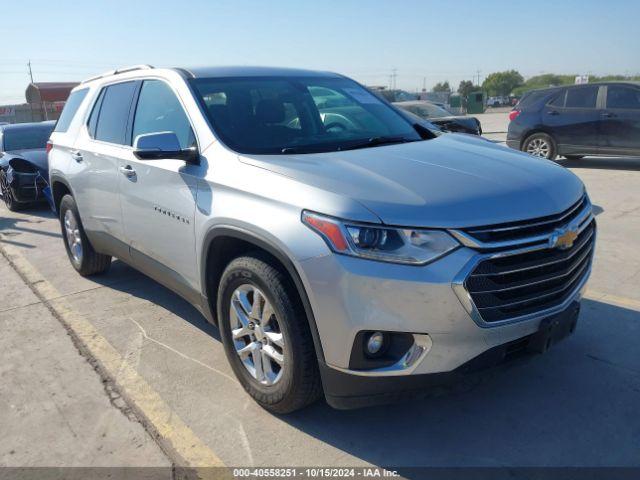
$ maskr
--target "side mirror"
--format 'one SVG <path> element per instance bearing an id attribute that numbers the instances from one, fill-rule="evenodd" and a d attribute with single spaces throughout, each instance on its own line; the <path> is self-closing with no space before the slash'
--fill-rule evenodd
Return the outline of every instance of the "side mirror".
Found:
<path id="1" fill-rule="evenodd" d="M 174 132 L 158 132 L 156 133 L 143 134 L 136 137 L 134 141 L 134 155 L 141 160 L 166 159 L 179 159 L 194 164 L 199 164 L 199 157 L 197 148 L 193 147 L 186 149 L 181 149 L 177 136 Z"/>

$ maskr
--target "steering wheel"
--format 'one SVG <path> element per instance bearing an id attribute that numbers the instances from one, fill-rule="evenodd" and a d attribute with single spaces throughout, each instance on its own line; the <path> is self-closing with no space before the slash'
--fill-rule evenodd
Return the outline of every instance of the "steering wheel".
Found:
<path id="1" fill-rule="evenodd" d="M 325 126 L 325 131 L 329 132 L 331 130 L 342 132 L 346 131 L 348 129 L 342 124 L 337 122 L 333 122 L 326 125 Z"/>

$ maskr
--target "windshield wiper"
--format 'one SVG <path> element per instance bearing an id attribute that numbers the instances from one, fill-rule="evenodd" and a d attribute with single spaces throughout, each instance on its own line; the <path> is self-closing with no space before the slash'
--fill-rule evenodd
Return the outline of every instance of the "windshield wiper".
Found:
<path id="1" fill-rule="evenodd" d="M 364 148 L 383 145 L 403 143 L 407 143 L 411 142 L 418 141 L 418 139 L 414 139 L 408 138 L 404 136 L 380 136 L 376 137 L 372 137 L 364 141 L 349 145 L 345 146 L 339 148 L 339 150 L 348 150 Z"/>
<path id="2" fill-rule="evenodd" d="M 342 146 L 319 148 L 285 147 L 281 149 L 281 153 L 285 154 L 308 153 L 316 153 L 330 151 L 340 151 L 366 148 L 375 146 L 419 141 L 422 139 L 414 139 L 403 136 L 378 136 L 376 137 L 371 137 L 365 140 Z"/>

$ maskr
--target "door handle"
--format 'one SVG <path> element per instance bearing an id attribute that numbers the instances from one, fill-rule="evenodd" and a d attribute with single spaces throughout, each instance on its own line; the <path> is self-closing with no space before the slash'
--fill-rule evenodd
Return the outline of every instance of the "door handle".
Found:
<path id="1" fill-rule="evenodd" d="M 551 110 L 547 112 L 549 116 L 550 115 L 555 116 L 559 115 L 559 112 L 554 110 Z"/>
<path id="2" fill-rule="evenodd" d="M 617 116 L 616 114 L 609 112 L 603 112 L 602 115 L 603 117 L 608 118 L 613 118 Z"/>
<path id="3" fill-rule="evenodd" d="M 129 165 L 125 165 L 127 166 L 121 166 L 119 167 L 119 171 L 123 174 L 128 177 L 132 177 L 136 175 L 136 171 Z"/>
<path id="4" fill-rule="evenodd" d="M 83 161 L 83 157 L 80 151 L 71 151 L 71 157 L 78 163 Z"/>

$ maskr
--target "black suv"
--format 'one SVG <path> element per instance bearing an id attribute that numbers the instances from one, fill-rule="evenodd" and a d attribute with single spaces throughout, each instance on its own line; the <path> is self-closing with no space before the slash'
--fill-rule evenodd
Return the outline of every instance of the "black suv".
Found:
<path id="1" fill-rule="evenodd" d="M 587 155 L 640 155 L 640 83 L 624 82 L 603 83 L 567 86 L 532 91 L 527 93 L 510 113 L 510 123 L 508 128 L 507 141 L 508 146 L 531 154 L 553 160 L 559 155 L 572 159 L 578 159 Z"/>

